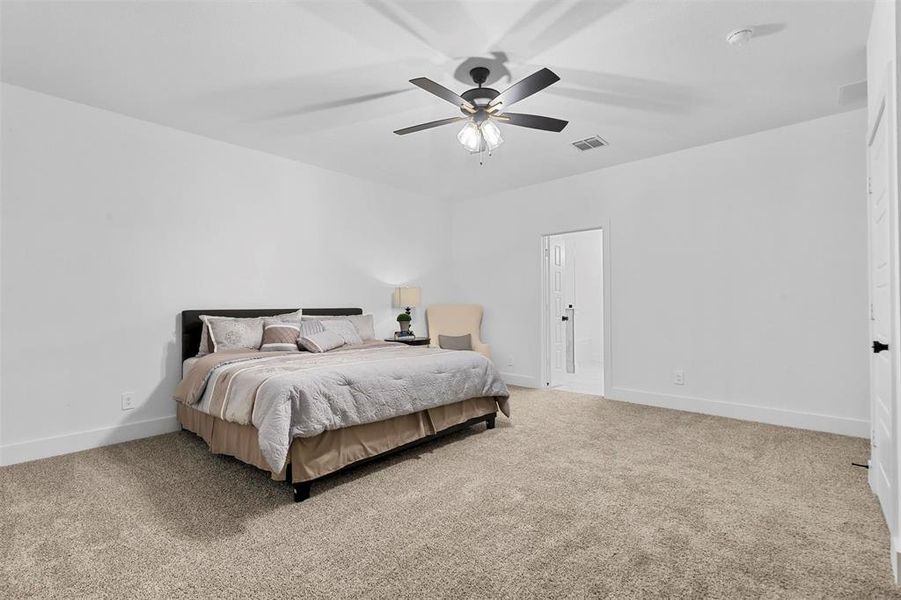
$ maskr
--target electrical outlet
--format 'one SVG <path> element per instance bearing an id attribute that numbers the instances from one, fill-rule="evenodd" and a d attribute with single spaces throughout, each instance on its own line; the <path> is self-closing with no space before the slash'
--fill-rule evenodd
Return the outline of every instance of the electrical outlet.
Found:
<path id="1" fill-rule="evenodd" d="M 684 370 L 678 369 L 673 371 L 673 383 L 676 385 L 684 385 Z"/>
<path id="2" fill-rule="evenodd" d="M 508 356 L 507 362 L 507 366 L 509 367 L 513 367 L 514 365 L 514 360 L 513 356 Z"/>
<path id="3" fill-rule="evenodd" d="M 124 392 L 121 396 L 121 409 L 124 411 L 131 410 L 135 408 L 134 392 Z"/>

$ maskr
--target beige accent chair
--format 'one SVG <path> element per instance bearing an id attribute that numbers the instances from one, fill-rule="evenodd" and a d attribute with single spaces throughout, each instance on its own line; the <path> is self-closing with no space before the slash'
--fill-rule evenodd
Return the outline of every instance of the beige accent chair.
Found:
<path id="1" fill-rule="evenodd" d="M 427 324 L 431 347 L 439 348 L 439 335 L 459 336 L 471 334 L 473 350 L 490 358 L 490 349 L 488 345 L 481 342 L 480 335 L 480 329 L 483 313 L 482 305 L 470 304 L 444 304 L 442 305 L 432 305 L 427 308 L 426 314 Z"/>

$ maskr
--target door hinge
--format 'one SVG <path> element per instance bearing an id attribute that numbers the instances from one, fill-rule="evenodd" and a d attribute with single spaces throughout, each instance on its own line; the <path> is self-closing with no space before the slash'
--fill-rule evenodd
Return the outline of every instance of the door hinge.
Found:
<path id="1" fill-rule="evenodd" d="M 869 312 L 870 320 L 873 321 L 875 320 L 874 316 L 874 312 L 873 305 L 874 304 L 870 303 L 869 308 Z"/>
<path id="2" fill-rule="evenodd" d="M 872 194 L 871 177 L 868 176 L 867 181 L 868 194 Z"/>

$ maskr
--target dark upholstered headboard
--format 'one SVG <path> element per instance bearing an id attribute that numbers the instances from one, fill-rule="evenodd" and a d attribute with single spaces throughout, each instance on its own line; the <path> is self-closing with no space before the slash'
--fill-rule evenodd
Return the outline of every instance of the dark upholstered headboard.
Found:
<path id="1" fill-rule="evenodd" d="M 248 318 L 272 316 L 296 311 L 298 308 L 288 308 L 286 309 L 219 309 L 197 310 L 186 310 L 181 312 L 182 338 L 182 361 L 198 354 L 203 324 L 199 315 L 236 317 L 241 318 Z M 303 308 L 301 313 L 305 315 L 322 316 L 360 315 L 364 313 L 361 308 Z"/>

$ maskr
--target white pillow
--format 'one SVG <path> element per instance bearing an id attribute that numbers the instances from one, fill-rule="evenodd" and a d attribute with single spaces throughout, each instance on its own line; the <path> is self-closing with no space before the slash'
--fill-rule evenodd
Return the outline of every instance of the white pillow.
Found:
<path id="1" fill-rule="evenodd" d="M 334 331 L 324 330 L 317 333 L 311 333 L 298 339 L 298 344 L 302 347 L 311 352 L 318 353 L 326 352 L 342 346 L 345 344 L 343 337 Z"/>
<path id="2" fill-rule="evenodd" d="M 355 327 L 359 335 L 363 341 L 374 340 L 375 338 L 374 323 L 374 318 L 372 314 L 365 314 L 363 315 L 351 315 L 348 318 Z"/>
<path id="3" fill-rule="evenodd" d="M 199 350 L 196 357 L 200 357 L 209 354 L 211 347 L 209 339 L 209 328 L 206 319 L 209 317 L 206 315 L 202 315 L 198 318 L 203 322 Z"/>
<path id="4" fill-rule="evenodd" d="M 354 345 L 362 344 L 363 341 L 353 324 L 348 319 L 329 319 L 320 321 L 325 330 L 336 333 L 341 336 L 345 344 Z"/>

